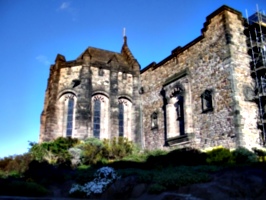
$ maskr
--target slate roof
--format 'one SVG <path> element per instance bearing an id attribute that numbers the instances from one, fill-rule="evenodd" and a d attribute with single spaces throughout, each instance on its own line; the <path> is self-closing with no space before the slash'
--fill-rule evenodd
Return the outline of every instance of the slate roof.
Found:
<path id="1" fill-rule="evenodd" d="M 129 65 L 126 60 L 123 56 L 122 54 L 115 52 L 110 51 L 97 48 L 93 47 L 88 47 L 77 59 L 77 60 L 82 59 L 85 54 L 87 54 L 89 55 L 91 60 L 90 62 L 92 63 L 96 63 L 100 64 L 100 63 L 104 64 L 108 64 L 112 62 L 114 62 L 118 63 L 119 66 L 125 66 L 123 67 L 129 66 Z"/>

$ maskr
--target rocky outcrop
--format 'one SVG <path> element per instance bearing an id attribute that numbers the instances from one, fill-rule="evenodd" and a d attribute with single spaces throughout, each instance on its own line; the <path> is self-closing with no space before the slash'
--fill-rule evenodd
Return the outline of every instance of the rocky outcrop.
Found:
<path id="1" fill-rule="evenodd" d="M 128 177 L 117 181 L 112 185 L 108 189 L 99 199 L 128 199 L 145 200 L 149 199 L 158 200 L 223 200 L 241 200 L 246 199 L 250 200 L 254 199 L 258 200 L 262 200 L 266 199 L 266 171 L 260 168 L 243 167 L 245 168 L 229 169 L 225 170 L 212 174 L 212 180 L 207 183 L 202 183 L 190 185 L 178 188 L 174 191 L 170 191 L 164 192 L 160 194 L 148 194 L 149 185 L 142 183 L 137 183 L 136 178 L 132 177 Z"/>

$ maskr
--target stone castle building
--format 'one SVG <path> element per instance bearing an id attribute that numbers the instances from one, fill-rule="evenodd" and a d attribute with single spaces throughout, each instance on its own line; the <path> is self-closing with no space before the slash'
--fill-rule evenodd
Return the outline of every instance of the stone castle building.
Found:
<path id="1" fill-rule="evenodd" d="M 220 145 L 229 148 L 244 146 L 248 148 L 265 145 L 265 137 L 264 114 L 266 110 L 265 102 L 266 90 L 266 79 L 264 80 L 266 69 L 265 43 L 266 39 L 262 32 L 266 33 L 265 16 L 254 14 L 251 21 L 244 19 L 240 12 L 226 6 L 222 6 L 207 17 L 200 36 L 185 46 L 175 48 L 170 55 L 158 63 L 154 62 L 142 69 L 128 47 L 126 36 L 120 53 L 89 47 L 75 60 L 67 61 L 63 55 L 57 55 L 54 65 L 51 65 L 50 74 L 46 91 L 44 108 L 41 117 L 41 123 L 40 142 L 52 140 L 58 137 L 73 137 L 82 139 L 93 137 L 103 139 L 121 136 L 126 137 L 147 149 L 163 148 L 169 146 L 204 148 Z"/>

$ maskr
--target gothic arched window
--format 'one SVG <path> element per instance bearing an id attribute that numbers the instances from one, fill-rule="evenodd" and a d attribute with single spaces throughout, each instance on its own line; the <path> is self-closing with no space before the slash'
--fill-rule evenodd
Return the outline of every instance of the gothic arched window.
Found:
<path id="1" fill-rule="evenodd" d="M 75 121 L 76 103 L 77 99 L 75 94 L 70 91 L 68 91 L 59 96 L 57 107 L 58 109 L 58 121 L 57 126 L 58 124 L 57 136 L 66 137 L 73 137 L 73 136 L 75 133 L 75 127 L 76 123 Z"/>
<path id="2" fill-rule="evenodd" d="M 106 138 L 108 139 L 110 138 L 109 121 L 109 101 L 108 97 L 102 94 L 97 94 L 92 97 L 92 115 L 93 113 L 92 120 L 92 132 L 91 136 L 97 138 L 102 139 Z"/>
<path id="3" fill-rule="evenodd" d="M 131 128 L 132 129 L 131 125 L 132 117 L 131 108 L 132 110 L 132 103 L 126 98 L 121 98 L 117 101 L 119 101 L 119 105 L 118 110 L 119 110 L 118 115 L 118 135 L 120 137 L 126 137 L 130 140 L 132 139 L 131 132 L 132 132 Z"/>
<path id="4" fill-rule="evenodd" d="M 119 137 L 123 137 L 124 135 L 124 105 L 123 103 L 119 103 L 119 112 L 118 116 L 119 124 Z"/>
<path id="5" fill-rule="evenodd" d="M 94 107 L 93 128 L 93 136 L 96 138 L 100 138 L 100 131 L 101 125 L 100 127 L 101 121 L 101 103 L 100 99 L 96 99 L 94 102 Z"/>
<path id="6" fill-rule="evenodd" d="M 67 114 L 67 120 L 66 135 L 67 137 L 71 137 L 72 136 L 73 124 L 74 107 L 74 101 L 73 97 L 68 99 Z"/>

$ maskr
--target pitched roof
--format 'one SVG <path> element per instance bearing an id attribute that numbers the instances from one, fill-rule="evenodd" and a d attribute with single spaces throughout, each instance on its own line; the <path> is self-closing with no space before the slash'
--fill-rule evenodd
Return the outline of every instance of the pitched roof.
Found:
<path id="1" fill-rule="evenodd" d="M 82 59 L 85 54 L 87 54 L 90 56 L 91 62 L 92 63 L 103 63 L 107 64 L 113 61 L 117 62 L 120 66 L 127 66 L 129 65 L 126 60 L 123 56 L 122 54 L 115 52 L 110 51 L 97 48 L 92 47 L 88 47 L 77 59 L 77 60 Z"/>

